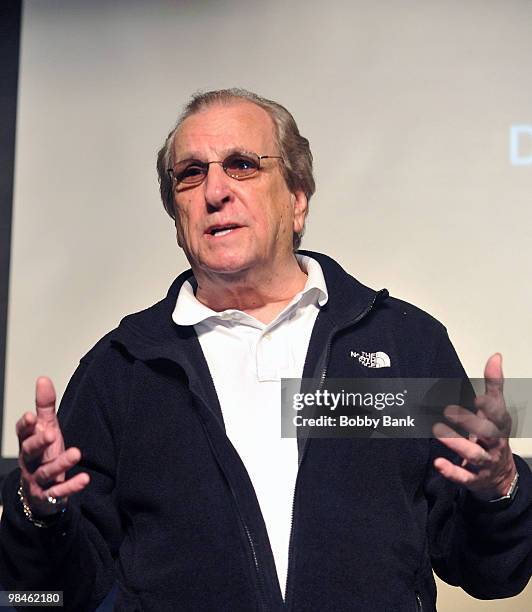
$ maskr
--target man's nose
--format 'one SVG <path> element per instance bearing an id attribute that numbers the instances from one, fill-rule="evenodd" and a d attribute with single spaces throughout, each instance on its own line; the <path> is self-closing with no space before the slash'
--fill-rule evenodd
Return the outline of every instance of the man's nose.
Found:
<path id="1" fill-rule="evenodd" d="M 232 179 L 225 173 L 221 163 L 215 162 L 210 164 L 207 175 L 204 181 L 204 189 L 205 199 L 208 206 L 218 209 L 230 201 L 232 197 L 231 184 Z"/>

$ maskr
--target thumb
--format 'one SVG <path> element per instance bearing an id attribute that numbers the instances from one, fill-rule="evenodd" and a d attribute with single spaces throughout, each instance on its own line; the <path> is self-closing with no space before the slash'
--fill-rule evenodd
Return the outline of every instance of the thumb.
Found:
<path id="1" fill-rule="evenodd" d="M 48 423 L 54 421 L 56 417 L 55 413 L 56 393 L 52 382 L 50 378 L 42 376 L 37 379 L 36 384 L 36 393 L 35 398 L 37 415 L 38 419 Z"/>
<path id="2" fill-rule="evenodd" d="M 496 353 L 487 360 L 484 372 L 486 394 L 493 397 L 497 398 L 502 394 L 504 382 L 504 378 L 502 368 L 502 356 L 500 353 Z"/>

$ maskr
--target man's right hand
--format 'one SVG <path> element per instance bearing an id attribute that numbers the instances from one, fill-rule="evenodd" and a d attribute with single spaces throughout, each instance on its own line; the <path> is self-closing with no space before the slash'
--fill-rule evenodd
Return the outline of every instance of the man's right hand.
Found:
<path id="1" fill-rule="evenodd" d="M 81 491 L 90 483 L 90 476 L 86 473 L 80 473 L 67 480 L 64 474 L 81 460 L 80 449 L 73 447 L 65 450 L 64 441 L 55 410 L 56 394 L 51 380 L 46 377 L 39 377 L 36 383 L 36 414 L 27 411 L 16 424 L 16 431 L 19 441 L 19 466 L 21 470 L 22 491 L 28 506 L 35 515 L 43 517 L 57 513 L 71 495 Z M 60 498 L 63 503 L 59 505 L 49 502 L 47 497 Z"/>

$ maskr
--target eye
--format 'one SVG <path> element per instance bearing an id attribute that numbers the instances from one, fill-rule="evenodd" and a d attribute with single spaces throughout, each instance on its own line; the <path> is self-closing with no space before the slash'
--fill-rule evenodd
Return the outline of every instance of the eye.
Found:
<path id="1" fill-rule="evenodd" d="M 224 164 L 227 173 L 236 178 L 242 178 L 250 176 L 256 173 L 259 168 L 259 159 L 249 155 L 239 154 L 234 154 L 225 159 Z"/>
<path id="2" fill-rule="evenodd" d="M 192 163 L 187 166 L 183 169 L 176 172 L 176 180 L 179 184 L 181 182 L 188 183 L 192 183 L 201 181 L 205 177 L 206 173 L 206 168 L 202 165 L 198 163 Z"/>

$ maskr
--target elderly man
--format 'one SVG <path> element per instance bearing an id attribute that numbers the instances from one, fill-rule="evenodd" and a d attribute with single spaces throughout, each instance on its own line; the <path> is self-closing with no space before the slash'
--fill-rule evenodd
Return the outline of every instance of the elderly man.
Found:
<path id="1" fill-rule="evenodd" d="M 389 611 L 434 610 L 436 596 L 432 568 L 445 580 L 481 598 L 507 597 L 524 589 L 530 575 L 531 475 L 526 463 L 511 454 L 508 443 L 509 419 L 503 402 L 501 355 L 491 357 L 486 366 L 486 394 L 476 399 L 478 416 L 457 412 L 450 418 L 473 434 L 470 438 L 445 437 L 446 425 L 436 426 L 437 439 L 308 439 L 298 447 L 296 440 L 279 438 L 280 378 L 373 376 L 372 361 L 352 359 L 351 350 L 382 351 L 389 357 L 387 376 L 442 378 L 465 376 L 443 326 L 417 308 L 361 285 L 329 257 L 297 251 L 314 185 L 310 148 L 288 111 L 276 103 L 242 90 L 221 90 L 194 97 L 159 153 L 158 168 L 163 205 L 175 221 L 177 240 L 192 266 L 172 284 L 167 297 L 147 310 L 127 317 L 83 358 L 68 387 L 56 419 L 54 390 L 48 378 L 37 380 L 37 413 L 26 412 L 17 424 L 21 469 L 9 476 L 4 487 L 5 510 L 1 529 L 0 582 L 6 588 L 63 590 L 67 610 L 94 610 L 114 583 L 118 585 L 116 610 L 318 611 L 331 610 Z"/>

